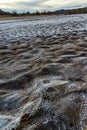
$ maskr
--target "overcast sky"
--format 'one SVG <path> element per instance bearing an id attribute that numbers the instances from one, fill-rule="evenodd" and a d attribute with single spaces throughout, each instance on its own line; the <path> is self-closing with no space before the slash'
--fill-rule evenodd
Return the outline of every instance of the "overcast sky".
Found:
<path id="1" fill-rule="evenodd" d="M 87 0 L 0 0 L 0 9 L 9 10 L 7 11 L 16 10 L 20 12 L 21 11 L 32 11 L 30 12 L 38 10 L 39 11 L 48 11 L 60 9 L 73 8 L 82 7 L 86 7 L 87 5 Z"/>

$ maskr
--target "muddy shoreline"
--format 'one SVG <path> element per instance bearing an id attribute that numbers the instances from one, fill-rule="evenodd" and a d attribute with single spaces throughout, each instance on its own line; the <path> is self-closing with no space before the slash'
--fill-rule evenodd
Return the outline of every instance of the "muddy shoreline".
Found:
<path id="1" fill-rule="evenodd" d="M 37 25 L 35 20 L 34 23 L 25 22 L 25 24 L 21 21 L 21 25 L 16 22 L 10 26 L 9 23 L 3 23 L 3 25 L 0 25 L 0 34 L 6 34 L 4 35 L 0 35 L 0 130 L 45 130 L 43 129 L 50 130 L 87 130 L 87 27 L 87 15 L 83 16 L 84 15 L 77 15 L 68 17 L 67 18 L 57 17 L 53 20 L 49 18 L 49 23 L 47 19 L 43 22 L 38 20 Z M 39 29 L 40 33 L 35 35 L 35 29 Z M 57 30 L 50 34 L 50 30 Z M 26 33 L 24 41 L 22 35 Z M 66 20 L 61 23 L 61 19 Z M 10 34 L 14 33 L 10 38 Z M 22 26 L 24 30 L 21 30 Z M 18 37 L 16 38 L 16 32 Z M 13 39 L 16 39 L 14 42 Z"/>

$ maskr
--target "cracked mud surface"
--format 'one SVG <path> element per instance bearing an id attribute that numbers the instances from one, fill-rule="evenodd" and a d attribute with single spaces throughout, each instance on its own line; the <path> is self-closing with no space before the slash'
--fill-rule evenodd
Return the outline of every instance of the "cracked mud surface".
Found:
<path id="1" fill-rule="evenodd" d="M 64 24 L 62 22 L 62 26 L 67 25 L 66 27 L 68 28 L 68 23 L 71 24 L 70 18 L 77 17 L 80 30 L 74 30 L 76 24 L 74 20 L 73 25 L 72 23 L 73 28 L 70 32 L 66 30 L 64 34 L 61 33 L 50 36 L 46 35 L 39 36 L 35 35 L 32 39 L 29 34 L 29 39 L 21 42 L 21 40 L 15 41 L 13 42 L 11 38 L 9 42 L 7 38 L 5 42 L 1 36 L 0 53 L 0 130 L 59 130 L 87 130 L 87 32 L 86 27 L 87 21 L 87 15 L 85 15 L 85 19 L 83 19 L 83 15 L 76 15 L 74 16 L 67 16 L 67 19 Z M 54 26 L 52 22 L 48 24 L 51 27 L 55 26 L 56 22 L 55 22 Z M 32 29 L 40 25 L 32 25 Z M 0 29 L 4 30 L 3 25 Z M 82 27 L 86 29 L 81 30 Z M 57 19 L 56 15 L 54 19 Z M 61 30 L 63 31 L 63 27 Z M 42 32 L 45 34 L 47 33 Z M 42 25 L 43 27 L 43 22 Z M 48 29 L 49 31 L 49 26 Z M 50 18 L 49 21 L 50 22 Z"/>

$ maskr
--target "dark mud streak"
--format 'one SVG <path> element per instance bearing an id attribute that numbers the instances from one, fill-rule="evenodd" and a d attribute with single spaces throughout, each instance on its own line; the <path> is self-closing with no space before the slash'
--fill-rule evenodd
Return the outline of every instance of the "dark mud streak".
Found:
<path id="1" fill-rule="evenodd" d="M 0 84 L 0 89 L 11 89 L 12 91 L 12 89 L 16 90 L 20 89 L 24 89 L 25 84 L 30 83 L 33 78 L 33 76 L 29 74 L 26 74 L 22 76 L 14 80 L 13 80 L 3 83 Z M 3 88 L 3 86 L 4 86 L 4 87 Z"/>

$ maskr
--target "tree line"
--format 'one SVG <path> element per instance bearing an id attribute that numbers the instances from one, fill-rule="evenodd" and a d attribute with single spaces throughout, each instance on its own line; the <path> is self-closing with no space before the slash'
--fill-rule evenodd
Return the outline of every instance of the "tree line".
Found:
<path id="1" fill-rule="evenodd" d="M 37 11 L 32 13 L 28 11 L 27 12 L 17 13 L 17 11 L 12 11 L 14 12 L 8 14 L 11 16 L 24 16 L 37 15 L 49 15 L 54 14 L 54 13 L 50 11 L 47 12 L 43 11 L 45 12 L 41 12 Z"/>
<path id="2" fill-rule="evenodd" d="M 87 13 L 87 7 L 85 8 L 71 9 L 65 10 L 51 11 L 47 11 L 41 12 L 37 11 L 33 13 L 29 12 L 30 11 L 26 12 L 19 13 L 15 10 L 10 13 L 8 12 L 4 12 L 3 15 L 17 16 L 24 16 L 37 15 L 53 15 L 54 14 L 59 15 L 64 14 L 62 15 L 76 14 L 82 14 Z"/>
<path id="3" fill-rule="evenodd" d="M 14 11 L 9 15 L 14 16 L 22 16 L 35 15 L 50 15 L 54 14 L 58 15 L 65 14 L 63 15 L 76 14 L 83 14 L 87 13 L 87 8 L 79 8 L 77 9 L 72 9 L 61 11 L 62 10 L 51 12 L 52 11 L 45 12 L 47 11 L 41 12 L 37 11 L 33 13 L 28 12 L 18 13 L 16 12 L 18 11 Z"/>

